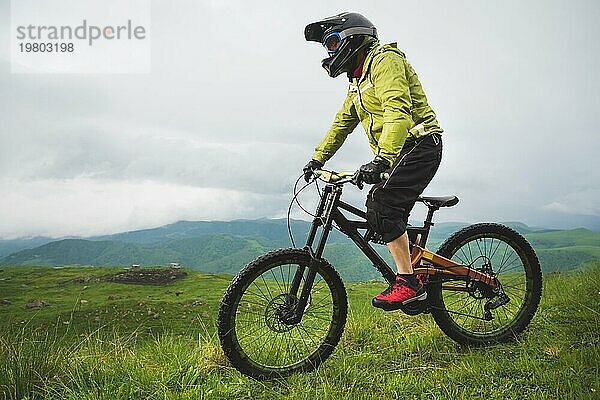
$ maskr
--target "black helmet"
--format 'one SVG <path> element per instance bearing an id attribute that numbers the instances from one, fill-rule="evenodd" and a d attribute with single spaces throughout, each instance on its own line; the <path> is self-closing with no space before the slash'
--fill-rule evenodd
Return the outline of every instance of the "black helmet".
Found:
<path id="1" fill-rule="evenodd" d="M 350 74 L 357 66 L 358 53 L 363 49 L 371 45 L 377 38 L 377 31 L 373 24 L 366 18 L 360 14 L 345 12 L 307 25 L 305 29 L 305 37 L 307 41 L 313 41 L 321 43 L 325 46 L 330 56 L 322 61 L 322 65 L 331 77 L 336 77 L 342 73 L 345 72 Z"/>

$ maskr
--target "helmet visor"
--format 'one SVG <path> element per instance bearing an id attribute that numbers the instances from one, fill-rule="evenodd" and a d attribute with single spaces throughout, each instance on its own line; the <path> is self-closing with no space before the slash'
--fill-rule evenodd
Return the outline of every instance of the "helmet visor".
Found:
<path id="1" fill-rule="evenodd" d="M 326 49 L 329 53 L 334 53 L 338 51 L 342 44 L 343 39 L 342 39 L 341 35 L 337 32 L 332 32 L 325 37 L 322 44 Z"/>

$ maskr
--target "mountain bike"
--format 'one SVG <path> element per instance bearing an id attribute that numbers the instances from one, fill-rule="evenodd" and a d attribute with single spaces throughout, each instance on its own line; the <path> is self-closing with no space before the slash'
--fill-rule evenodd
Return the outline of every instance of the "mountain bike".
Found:
<path id="1" fill-rule="evenodd" d="M 232 281 L 221 302 L 218 318 L 218 334 L 225 354 L 234 367 L 244 374 L 259 379 L 270 379 L 313 370 L 331 354 L 341 338 L 347 317 L 348 305 L 345 287 L 337 271 L 322 255 L 332 228 L 338 229 L 352 240 L 390 285 L 395 281 L 395 272 L 370 244 L 384 244 L 381 238 L 368 224 L 365 212 L 341 200 L 344 184 L 361 184 L 353 174 L 319 170 L 314 174 L 325 183 L 304 248 L 288 248 L 268 252 L 246 265 Z M 422 196 L 417 200 L 429 208 L 423 226 L 408 226 L 412 266 L 424 284 L 428 295 L 426 300 L 412 302 L 399 308 L 408 315 L 430 313 L 441 330 L 460 344 L 477 346 L 508 341 L 514 338 L 527 327 L 538 307 L 542 290 L 542 277 L 538 258 L 529 243 L 515 230 L 497 223 L 478 223 L 454 232 L 434 253 L 425 247 L 435 213 L 439 208 L 455 206 L 460 200 L 455 196 L 434 197 Z"/>

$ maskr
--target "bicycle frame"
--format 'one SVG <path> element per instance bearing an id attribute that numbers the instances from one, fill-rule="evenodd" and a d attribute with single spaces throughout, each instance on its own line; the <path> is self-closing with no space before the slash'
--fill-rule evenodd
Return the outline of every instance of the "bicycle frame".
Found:
<path id="1" fill-rule="evenodd" d="M 296 313 L 289 323 L 297 323 L 301 320 L 303 312 L 298 311 L 305 310 L 316 274 L 316 266 L 320 261 L 334 221 L 340 231 L 349 237 L 372 263 L 389 284 L 395 283 L 396 273 L 368 242 L 375 238 L 375 233 L 367 222 L 365 212 L 351 205 L 340 200 L 342 192 L 342 184 L 329 183 L 325 187 L 307 238 L 305 249 L 310 252 L 312 258 L 307 275 L 304 279 L 304 285 L 296 309 Z M 425 246 L 432 224 L 433 214 L 438 208 L 429 205 L 429 210 L 423 226 L 409 226 L 407 230 L 411 244 L 411 261 L 415 274 L 429 277 L 434 275 L 443 278 L 479 281 L 495 289 L 498 285 L 495 277 L 451 260 L 429 251 Z M 305 273 L 306 266 L 299 266 L 293 278 L 290 293 L 296 296 Z M 443 290 L 465 291 L 469 290 L 467 286 L 443 286 Z M 359 220 L 350 220 L 339 210 L 343 210 L 361 219 Z M 320 236 L 314 247 L 319 228 L 322 228 Z M 364 229 L 365 233 L 361 234 L 358 229 Z"/>

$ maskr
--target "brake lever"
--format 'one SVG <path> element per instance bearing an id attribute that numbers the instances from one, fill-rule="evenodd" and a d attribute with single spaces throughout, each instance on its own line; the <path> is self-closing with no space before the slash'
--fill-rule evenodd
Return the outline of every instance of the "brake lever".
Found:
<path id="1" fill-rule="evenodd" d="M 354 184 L 361 190 L 364 188 L 364 183 L 361 176 L 360 171 L 356 171 L 352 177 L 350 181 Z"/>
<path id="2" fill-rule="evenodd" d="M 356 171 L 352 177 L 350 181 L 354 184 L 361 190 L 364 188 L 364 182 L 360 173 L 360 171 Z M 381 181 L 385 181 L 390 178 L 390 174 L 386 172 L 380 174 Z"/>

